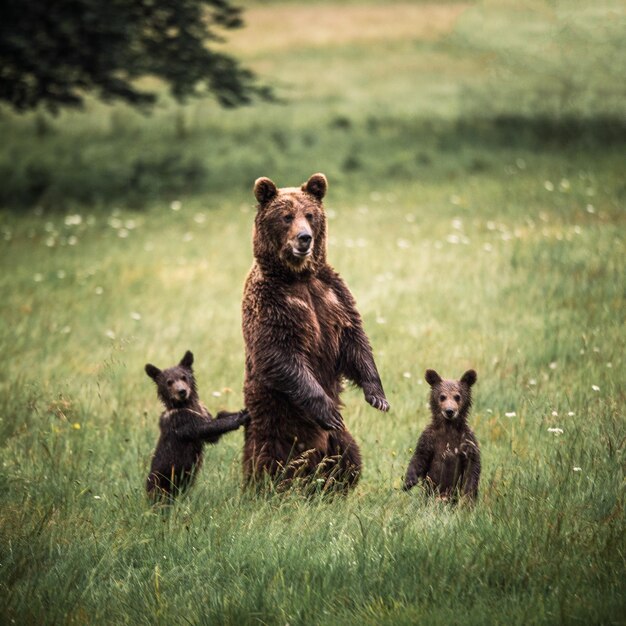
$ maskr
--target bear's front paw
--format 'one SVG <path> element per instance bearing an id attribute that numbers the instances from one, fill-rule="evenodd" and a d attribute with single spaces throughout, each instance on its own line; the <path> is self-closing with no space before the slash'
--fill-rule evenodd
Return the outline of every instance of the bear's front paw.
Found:
<path id="1" fill-rule="evenodd" d="M 317 420 L 320 426 L 325 430 L 343 430 L 344 426 L 342 418 L 340 413 L 335 406 L 331 410 L 324 413 L 320 415 L 318 415 Z"/>
<path id="2" fill-rule="evenodd" d="M 384 396 L 370 395 L 366 395 L 365 398 L 366 400 L 371 406 L 380 411 L 385 412 L 389 411 L 390 407 L 389 403 Z"/>
<path id="3" fill-rule="evenodd" d="M 238 419 L 238 421 L 240 425 L 247 426 L 250 422 L 250 415 L 247 409 L 244 409 L 239 412 Z"/>

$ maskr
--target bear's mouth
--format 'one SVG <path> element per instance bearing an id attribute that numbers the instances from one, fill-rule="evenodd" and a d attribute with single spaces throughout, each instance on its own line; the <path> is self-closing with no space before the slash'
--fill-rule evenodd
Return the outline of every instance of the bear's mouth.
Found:
<path id="1" fill-rule="evenodd" d="M 300 258 L 305 258 L 311 255 L 312 253 L 312 248 L 308 248 L 307 250 L 301 250 L 297 248 L 293 247 L 295 248 L 292 248 L 292 253 L 295 257 Z"/>

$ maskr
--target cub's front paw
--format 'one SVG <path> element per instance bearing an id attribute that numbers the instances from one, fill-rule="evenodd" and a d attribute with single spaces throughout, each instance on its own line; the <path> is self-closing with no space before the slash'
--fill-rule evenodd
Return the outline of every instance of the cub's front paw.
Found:
<path id="1" fill-rule="evenodd" d="M 380 411 L 385 412 L 389 411 L 390 407 L 389 403 L 384 396 L 372 395 L 366 395 L 365 398 L 366 400 L 371 406 Z"/>
<path id="2" fill-rule="evenodd" d="M 247 409 L 244 409 L 239 412 L 238 419 L 239 424 L 245 426 L 249 424 L 250 422 L 250 415 Z"/>

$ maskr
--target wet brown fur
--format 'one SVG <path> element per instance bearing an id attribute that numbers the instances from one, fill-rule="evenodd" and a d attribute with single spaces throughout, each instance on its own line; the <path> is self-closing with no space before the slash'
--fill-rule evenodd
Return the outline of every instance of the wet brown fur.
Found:
<path id="1" fill-rule="evenodd" d="M 424 481 L 431 489 L 444 499 L 455 499 L 460 495 L 475 501 L 477 496 L 481 467 L 478 441 L 467 423 L 467 416 L 472 404 L 471 389 L 476 380 L 476 371 L 468 370 L 459 381 L 442 379 L 434 370 L 426 370 L 426 380 L 431 387 L 430 400 L 431 422 L 420 436 L 405 477 L 404 489 L 409 490 L 420 481 Z"/>
<path id="2" fill-rule="evenodd" d="M 218 413 L 215 420 L 199 400 L 192 368 L 193 354 L 188 350 L 178 365 L 162 370 L 151 364 L 145 366 L 146 374 L 156 382 L 158 396 L 166 408 L 159 419 L 160 435 L 152 460 L 150 471 L 146 483 L 147 494 L 153 502 L 168 502 L 187 489 L 192 483 L 203 462 L 203 448 L 205 443 L 217 443 L 222 434 L 236 429 L 247 422 L 248 416 L 245 410 L 233 413 L 224 411 Z"/>
<path id="3" fill-rule="evenodd" d="M 344 425 L 339 412 L 343 377 L 364 389 L 366 401 L 383 412 L 389 409 L 369 343 L 353 298 L 345 283 L 326 261 L 326 220 L 322 202 L 327 186 L 326 177 L 316 173 L 300 188 L 279 189 L 267 178 L 257 179 L 254 192 L 258 202 L 253 241 L 255 261 L 246 281 L 243 302 L 243 332 L 246 350 L 244 396 L 251 418 L 246 428 L 243 459 L 245 476 L 251 481 L 266 476 L 289 482 L 295 475 L 305 477 L 316 476 L 324 487 L 338 482 L 346 486 L 355 486 L 361 472 L 361 460 L 358 446 Z"/>

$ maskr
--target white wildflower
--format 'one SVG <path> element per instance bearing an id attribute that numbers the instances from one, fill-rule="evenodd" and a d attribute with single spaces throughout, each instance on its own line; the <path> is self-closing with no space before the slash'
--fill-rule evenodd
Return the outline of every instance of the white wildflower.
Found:
<path id="1" fill-rule="evenodd" d="M 544 187 L 547 191 L 551 191 L 550 192 L 554 190 L 554 185 L 551 181 L 547 180 L 545 181 L 544 182 Z"/>
<path id="2" fill-rule="evenodd" d="M 141 319 L 141 314 L 137 312 L 131 312 L 130 316 L 133 320 L 138 321 L 142 320 Z"/>
<path id="3" fill-rule="evenodd" d="M 406 370 L 403 374 L 403 377 L 407 379 L 411 378 L 411 373 L 407 371 Z"/>
<path id="4" fill-rule="evenodd" d="M 66 226 L 76 226 L 81 224 L 82 222 L 82 216 L 78 214 L 73 214 L 75 215 L 69 215 L 65 216 L 65 218 L 64 222 Z"/>
<path id="5" fill-rule="evenodd" d="M 548 431 L 549 432 L 554 434 L 557 435 L 563 434 L 563 429 L 558 427 L 552 427 L 547 429 Z"/>
<path id="6" fill-rule="evenodd" d="M 33 280 L 36 282 L 42 282 L 44 277 L 43 276 L 41 273 L 37 273 L 33 276 Z"/>
<path id="7" fill-rule="evenodd" d="M 514 411 L 510 411 L 512 412 L 505 412 L 505 416 L 509 418 L 516 417 L 516 412 Z"/>
<path id="8" fill-rule="evenodd" d="M 578 466 L 574 466 L 573 469 L 574 472 L 581 472 L 582 470 L 582 468 Z"/>
<path id="9" fill-rule="evenodd" d="M 112 329 L 108 329 L 105 333 L 106 337 L 107 337 L 112 340 L 114 340 L 116 336 L 114 331 Z"/>
<path id="10" fill-rule="evenodd" d="M 592 385 L 592 390 L 597 392 L 600 391 L 600 387 L 597 385 Z"/>
<path id="11" fill-rule="evenodd" d="M 396 241 L 396 245 L 400 248 L 402 249 L 406 249 L 410 248 L 411 244 L 408 240 L 400 238 Z"/>
<path id="12" fill-rule="evenodd" d="M 104 290 L 103 289 L 101 286 L 97 286 L 94 291 L 96 295 L 102 295 Z"/>
<path id="13" fill-rule="evenodd" d="M 176 211 L 180 211 L 182 207 L 182 203 L 180 201 L 176 200 L 172 202 L 171 201 L 170 208 L 171 210 Z"/>

